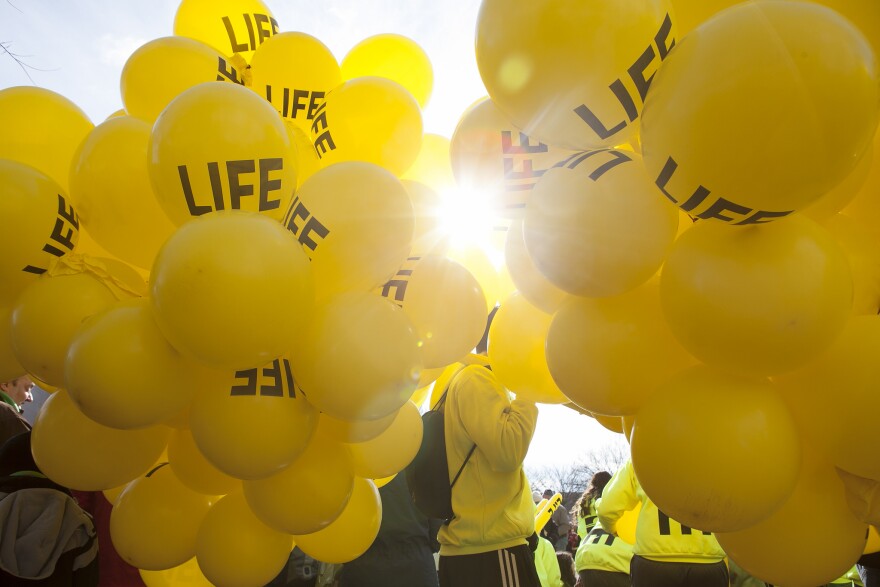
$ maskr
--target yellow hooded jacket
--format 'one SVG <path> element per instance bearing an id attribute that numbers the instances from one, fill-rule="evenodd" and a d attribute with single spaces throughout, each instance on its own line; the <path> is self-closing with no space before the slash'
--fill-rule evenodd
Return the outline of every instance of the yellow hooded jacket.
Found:
<path id="1" fill-rule="evenodd" d="M 634 508 L 639 501 L 642 505 L 636 528 L 636 538 L 632 553 L 652 560 L 665 562 L 715 563 L 723 559 L 725 554 L 713 534 L 685 526 L 663 514 L 650 500 L 642 489 L 636 477 L 630 460 L 611 478 L 597 505 L 600 526 L 616 535 L 616 524 L 624 512 Z"/>
<path id="2" fill-rule="evenodd" d="M 576 551 L 575 560 L 576 569 L 578 573 L 583 570 L 596 570 L 629 574 L 630 563 L 633 553 L 632 546 L 619 537 L 605 531 L 600 524 L 596 524 L 589 532 Z"/>
<path id="3" fill-rule="evenodd" d="M 481 366 L 471 365 L 461 370 L 450 383 L 444 408 L 446 445 L 450 481 L 455 477 L 472 446 L 477 446 L 452 490 L 453 519 L 439 530 L 440 556 L 450 556 L 483 553 L 525 544 L 535 530 L 535 509 L 530 487 L 522 466 L 535 429 L 538 411 L 534 403 L 518 400 L 510 401 L 506 391 L 491 371 Z"/>

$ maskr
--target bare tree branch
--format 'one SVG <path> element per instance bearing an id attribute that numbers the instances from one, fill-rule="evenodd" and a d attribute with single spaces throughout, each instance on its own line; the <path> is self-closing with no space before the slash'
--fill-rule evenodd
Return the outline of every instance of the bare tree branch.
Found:
<path id="1" fill-rule="evenodd" d="M 19 66 L 31 82 L 31 83 L 35 83 L 28 70 L 34 68 L 24 63 L 22 59 L 22 56 L 15 53 L 10 50 L 11 42 L 0 42 L 0 50 L 14 60 Z"/>

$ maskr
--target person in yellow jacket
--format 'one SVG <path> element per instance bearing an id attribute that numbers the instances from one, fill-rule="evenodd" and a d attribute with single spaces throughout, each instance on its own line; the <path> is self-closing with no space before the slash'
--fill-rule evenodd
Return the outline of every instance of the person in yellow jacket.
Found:
<path id="1" fill-rule="evenodd" d="M 630 574 L 633 587 L 727 587 L 729 582 L 728 571 L 724 561 L 725 554 L 712 533 L 694 529 L 679 523 L 660 511 L 640 487 L 630 459 L 610 480 L 597 507 L 599 524 L 612 534 L 616 534 L 616 525 L 623 513 L 634 508 L 638 503 L 642 504 L 636 527 L 636 536 L 630 568 Z"/>
<path id="2" fill-rule="evenodd" d="M 523 463 L 536 426 L 538 412 L 534 403 L 520 400 L 510 401 L 507 390 L 496 379 L 484 357 L 470 354 L 469 361 L 483 363 L 468 365 L 457 374 L 449 385 L 445 408 L 445 437 L 450 480 L 457 474 L 471 449 L 475 447 L 452 490 L 452 508 L 455 516 L 439 530 L 438 539 L 440 543 L 439 574 L 441 587 L 540 587 L 532 552 L 526 540 L 535 533 L 535 508 L 529 483 L 523 469 Z"/>
<path id="3" fill-rule="evenodd" d="M 565 587 L 561 575 L 561 571 L 553 544 L 545 538 L 539 536 L 537 549 L 534 554 L 535 564 L 541 587 Z"/>
<path id="4" fill-rule="evenodd" d="M 631 585 L 629 573 L 631 560 L 633 555 L 632 546 L 621 538 L 606 531 L 598 522 L 592 528 L 580 544 L 575 555 L 575 563 L 580 585 L 591 587 L 627 587 Z"/>
<path id="5" fill-rule="evenodd" d="M 587 488 L 582 495 L 577 501 L 573 509 L 573 513 L 577 521 L 577 534 L 582 542 L 596 523 L 597 518 L 596 509 L 596 502 L 600 497 L 605 486 L 611 478 L 611 474 L 606 471 L 599 471 L 592 476 Z"/>

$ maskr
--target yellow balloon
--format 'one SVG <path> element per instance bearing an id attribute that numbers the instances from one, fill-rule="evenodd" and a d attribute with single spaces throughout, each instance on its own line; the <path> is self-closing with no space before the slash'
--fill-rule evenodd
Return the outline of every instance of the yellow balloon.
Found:
<path id="1" fill-rule="evenodd" d="M 171 431 L 162 425 L 136 430 L 119 430 L 106 427 L 89 419 L 79 411 L 66 392 L 58 390 L 47 399 L 35 420 L 31 441 L 33 456 L 41 471 L 54 481 L 68 488 L 84 491 L 99 491 L 118 487 L 140 476 L 153 466 L 164 451 Z"/>
<path id="2" fill-rule="evenodd" d="M 130 483 L 124 490 L 113 507 L 110 522 L 110 532 L 114 548 L 126 562 L 138 568 L 150 570 L 162 570 L 180 565 L 195 556 L 196 538 L 200 526 L 212 503 L 211 497 L 193 491 L 179 481 L 167 463 L 162 463 L 145 476 Z"/>
<path id="3" fill-rule="evenodd" d="M 866 178 L 861 188 L 849 204 L 841 212 L 860 220 L 865 226 L 873 226 L 880 222 L 880 199 L 876 196 L 880 188 L 880 128 L 877 129 L 871 149 L 866 152 L 866 157 L 870 155 L 869 170 Z"/>
<path id="4" fill-rule="evenodd" d="M 315 148 L 325 167 L 344 161 L 364 161 L 384 167 L 398 177 L 406 171 L 416 159 L 420 150 L 423 129 L 421 112 L 417 102 L 410 93 L 396 82 L 381 77 L 364 77 L 343 82 L 327 94 L 325 101 L 316 111 L 311 126 L 311 135 Z"/>
<path id="5" fill-rule="evenodd" d="M 128 116 L 121 116 L 104 122 L 94 129 L 81 145 L 73 162 L 70 176 L 71 198 L 91 236 L 112 255 L 141 268 L 149 269 L 160 247 L 175 229 L 158 202 L 151 185 L 147 157 L 151 126 L 145 121 Z"/>
<path id="6" fill-rule="evenodd" d="M 629 292 L 608 298 L 588 298 L 570 297 L 553 316 L 547 335 L 546 349 L 547 363 L 554 380 L 565 395 L 578 405 L 596 414 L 622 416 L 636 413 L 658 384 L 680 370 L 697 363 L 677 342 L 663 317 L 657 282 L 653 280 Z"/>
<path id="7" fill-rule="evenodd" d="M 376 487 L 378 489 L 386 485 L 392 481 L 397 475 L 393 475 L 391 476 L 372 480 Z"/>
<path id="8" fill-rule="evenodd" d="M 440 250 L 445 251 L 448 241 L 442 227 L 443 201 L 442 197 L 431 187 L 418 181 L 402 179 L 401 182 L 410 198 L 413 207 L 414 223 L 413 241 L 410 254 L 411 257 L 421 257 L 431 254 L 439 254 Z"/>
<path id="9" fill-rule="evenodd" d="M 260 521 L 250 510 L 242 493 L 234 493 L 226 496 L 212 506 L 199 529 L 196 545 L 196 555 L 199 567 L 209 581 L 217 587 L 241 587 L 247 585 L 264 585 L 276 577 L 286 564 L 294 544 L 291 536 L 271 529 Z"/>
<path id="10" fill-rule="evenodd" d="M 54 386 L 65 386 L 65 363 L 70 345 L 81 325 L 89 318 L 109 308 L 122 299 L 130 299 L 143 294 L 143 284 L 140 291 L 124 283 L 114 265 L 98 259 L 71 254 L 56 260 L 41 278 L 30 284 L 18 297 L 12 309 L 12 327 L 13 345 L 17 358 L 29 373 Z"/>
<path id="11" fill-rule="evenodd" d="M 868 538 L 864 553 L 868 554 L 876 552 L 880 552 L 880 535 L 876 526 L 870 525 L 869 527 Z"/>
<path id="12" fill-rule="evenodd" d="M 471 106 L 463 113 L 451 138 L 449 153 L 453 173 L 459 185 L 474 190 L 489 201 L 489 206 L 498 216 L 506 218 L 521 218 L 532 189 L 543 174 L 557 163 L 573 153 L 569 150 L 546 144 L 526 134 L 510 122 L 491 99 L 484 98 Z"/>
<path id="13" fill-rule="evenodd" d="M 599 414 L 592 414 L 592 417 L 603 427 L 607 430 L 619 434 L 624 434 L 623 422 L 621 416 L 607 416 Z"/>
<path id="14" fill-rule="evenodd" d="M 830 9 L 808 2 L 749 2 L 732 7 L 698 27 L 683 39 L 654 80 L 641 125 L 641 137 L 646 169 L 667 198 L 695 217 L 737 224 L 766 223 L 800 209 L 821 197 L 850 174 L 870 142 L 876 127 L 880 74 L 870 45 L 853 25 Z"/>
<path id="15" fill-rule="evenodd" d="M 599 150 L 577 154 L 545 173 L 534 189 L 523 219 L 523 238 L 530 257 L 539 271 L 556 286 L 571 294 L 592 297 L 612 296 L 630 290 L 650 278 L 660 267 L 677 233 L 678 212 L 660 197 L 644 170 L 636 153 L 616 150 Z"/>
<path id="16" fill-rule="evenodd" d="M 7 159 L 28 165 L 49 176 L 66 192 L 68 187 L 68 177 L 71 161 L 77 148 L 94 126 L 84 112 L 72 102 L 59 94 L 43 88 L 27 86 L 0 89 L 0 159 Z M 8 184 L 4 178 L 2 185 Z M 6 213 L 1 216 L 6 219 Z"/>
<path id="17" fill-rule="evenodd" d="M 235 492 L 242 487 L 239 480 L 224 473 L 211 464 L 198 448 L 189 428 L 175 430 L 172 434 L 167 449 L 169 463 L 176 477 L 186 486 L 194 491 L 207 495 L 224 495 Z"/>
<path id="18" fill-rule="evenodd" d="M 174 24 L 174 34 L 195 39 L 212 46 L 226 56 L 241 54 L 248 62 L 257 48 L 280 30 L 278 23 L 264 2 L 260 0 L 182 0 L 175 15 Z"/>
<path id="19" fill-rule="evenodd" d="M 24 288 L 47 270 L 51 260 L 72 252 L 77 243 L 79 235 L 79 217 L 59 185 L 48 176 L 25 164 L 10 160 L 0 159 L 0 218 L 4 224 L 0 234 L 0 280 L 3 284 L 0 294 L 0 302 L 11 303 Z"/>
<path id="20" fill-rule="evenodd" d="M 376 420 L 395 412 L 406 403 L 416 388 L 421 368 L 421 356 L 417 334 L 405 312 L 377 294 L 353 292 L 339 295 L 317 308 L 303 347 L 294 359 L 298 381 L 312 405 L 334 418 L 345 420 Z"/>
<path id="21" fill-rule="evenodd" d="M 476 278 L 482 289 L 487 303 L 487 313 L 506 297 L 498 271 L 486 251 L 478 246 L 453 247 L 447 251 L 446 256 L 464 266 Z"/>
<path id="22" fill-rule="evenodd" d="M 126 484 L 114 488 L 103 490 L 102 492 L 104 496 L 110 504 L 115 505 L 118 499 L 122 492 L 126 488 L 128 484 Z"/>
<path id="23" fill-rule="evenodd" d="M 375 438 L 362 442 L 348 445 L 352 458 L 353 469 L 356 475 L 370 479 L 387 477 L 402 471 L 414 458 L 420 447 L 422 439 L 422 420 L 417 406 L 410 401 L 401 407 L 391 425 Z"/>
<path id="24" fill-rule="evenodd" d="M 417 158 L 411 167 L 400 177 L 405 180 L 414 180 L 425 184 L 438 191 L 445 191 L 451 189 L 455 186 L 455 178 L 452 171 L 450 155 L 450 139 L 443 136 L 431 133 L 424 133 L 422 140 L 422 144 Z"/>
<path id="25" fill-rule="evenodd" d="M 396 411 L 386 416 L 375 420 L 356 420 L 350 421 L 337 419 L 323 413 L 320 420 L 322 429 L 326 431 L 329 436 L 338 442 L 345 443 L 355 443 L 364 442 L 375 438 L 387 429 L 396 418 L 398 412 Z"/>
<path id="26" fill-rule="evenodd" d="M 765 519 L 780 507 L 794 489 L 801 461 L 801 446 L 796 427 L 785 403 L 768 380 L 728 375 L 705 366 L 697 366 L 677 374 L 661 385 L 641 407 L 636 415 L 631 440 L 632 460 L 640 484 L 657 507 L 672 518 L 692 528 L 715 532 L 731 532 L 745 529 Z"/>
<path id="27" fill-rule="evenodd" d="M 214 48 L 202 42 L 182 36 L 171 36 L 151 40 L 137 49 L 130 55 L 123 68 L 120 83 L 123 104 L 128 114 L 152 123 L 172 100 L 185 90 L 204 82 L 221 81 L 244 85 L 244 61 L 228 60 Z"/>
<path id="28" fill-rule="evenodd" d="M 553 314 L 560 306 L 568 296 L 567 292 L 560 289 L 548 280 L 537 268 L 528 253 L 523 236 L 522 221 L 516 220 L 507 231 L 505 246 L 505 255 L 506 267 L 512 281 L 518 291 L 534 306 L 549 314 Z"/>
<path id="29" fill-rule="evenodd" d="M 362 162 L 349 162 L 325 168 L 314 174 L 300 189 L 284 215 L 283 224 L 296 237 L 311 260 L 319 299 L 344 291 L 356 290 L 367 291 L 386 281 L 407 258 L 412 241 L 414 224 L 412 206 L 406 191 L 399 180 L 382 168 Z"/>
<path id="30" fill-rule="evenodd" d="M 346 81 L 361 77 L 372 76 L 386 78 L 397 82 L 411 93 L 421 108 L 425 108 L 430 98 L 433 87 L 433 69 L 428 55 L 414 40 L 398 34 L 386 33 L 369 37 L 356 44 L 345 56 L 341 65 L 343 77 Z"/>
<path id="31" fill-rule="evenodd" d="M 301 129 L 295 122 L 284 120 L 285 126 L 291 146 L 295 153 L 297 173 L 297 190 L 310 177 L 321 168 L 320 160 L 308 135 L 306 130 Z"/>
<path id="32" fill-rule="evenodd" d="M 200 84 L 184 91 L 171 101 L 154 124 L 149 143 L 149 171 L 154 191 L 163 209 L 173 223 L 179 226 L 194 217 L 218 210 L 250 210 L 279 220 L 287 208 L 296 187 L 296 158 L 284 124 L 270 104 L 245 88 L 235 84 L 209 82 Z"/>
<path id="33" fill-rule="evenodd" d="M 843 327 L 852 307 L 852 277 L 845 255 L 827 232 L 812 221 L 797 215 L 771 224 L 736 230 L 718 223 L 698 222 L 677 240 L 664 265 L 660 286 L 664 314 L 673 332 L 684 347 L 701 361 L 734 372 L 765 375 L 783 373 L 809 361 L 830 344 Z"/>
<path id="34" fill-rule="evenodd" d="M 410 319 L 419 338 L 423 365 L 428 368 L 442 367 L 456 360 L 474 348 L 485 330 L 485 312 L 486 302 L 481 288 L 475 277 L 463 266 L 442 256 L 410 257 L 397 273 L 378 290 L 382 296 L 398 305 Z"/>
<path id="35" fill-rule="evenodd" d="M 86 416 L 103 425 L 120 429 L 134 429 L 163 423 L 188 406 L 198 386 L 204 382 L 210 372 L 199 364 L 181 355 L 163 337 L 153 318 L 148 299 L 139 299 L 115 304 L 87 320 L 71 339 L 64 368 L 66 386 L 71 398 Z"/>
<path id="36" fill-rule="evenodd" d="M 14 351 L 12 337 L 11 308 L 6 306 L 0 305 L 0 378 L 4 381 L 9 381 L 18 377 L 26 372 L 25 368 L 20 365 Z"/>
<path id="37" fill-rule="evenodd" d="M 197 559 L 194 557 L 183 564 L 169 569 L 158 571 L 151 571 L 140 569 L 139 572 L 141 578 L 147 587 L 213 587 L 213 584 L 206 579 L 198 566 Z"/>
<path id="38" fill-rule="evenodd" d="M 550 374 L 545 353 L 545 342 L 552 317 L 529 304 L 521 294 L 514 293 L 503 302 L 497 312 L 490 328 L 488 356 L 494 372 L 500 382 L 520 399 L 544 403 L 565 403 L 569 401 L 559 389 Z"/>
<path id="39" fill-rule="evenodd" d="M 583 149 L 620 144 L 626 141 L 641 111 L 651 80 L 677 41 L 676 27 L 670 17 L 671 9 L 668 0 L 638 0 L 624 3 L 608 0 L 571 5 L 563 0 L 526 1 L 490 0 L 482 3 L 478 17 L 476 36 L 476 57 L 481 76 L 490 96 L 515 125 L 528 134 L 547 143 L 570 149 Z"/>
<path id="40" fill-rule="evenodd" d="M 842 181 L 818 199 L 803 209 L 802 214 L 821 223 L 847 207 L 867 181 L 873 160 L 873 145 L 869 145 L 852 172 Z"/>
<path id="41" fill-rule="evenodd" d="M 307 133 L 313 120 L 323 104 L 327 93 L 341 83 L 342 79 L 338 62 L 328 47 L 317 38 L 302 32 L 284 32 L 275 35 L 262 44 L 254 54 L 250 64 L 252 78 L 250 88 L 271 103 L 283 120 L 292 122 Z"/>
<path id="42" fill-rule="evenodd" d="M 152 308 L 161 330 L 175 348 L 208 364 L 220 367 L 238 369 L 261 366 L 288 351 L 301 336 L 314 302 L 314 285 L 308 259 L 297 242 L 279 223 L 256 213 L 226 211 L 212 214 L 195 220 L 178 229 L 158 253 L 150 278 Z"/>
<path id="43" fill-rule="evenodd" d="M 244 494 L 252 511 L 267 525 L 279 531 L 293 534 L 314 532 L 323 529 L 339 517 L 350 498 L 354 482 L 351 458 L 347 447 L 333 439 L 323 428 L 319 428 L 304 452 L 286 468 L 273 476 L 263 479 L 243 482 Z"/>
<path id="44" fill-rule="evenodd" d="M 227 475 L 241 479 L 260 479 L 278 473 L 296 459 L 305 449 L 317 425 L 317 412 L 293 384 L 293 372 L 286 356 L 258 368 L 238 370 L 228 376 L 216 387 L 204 387 L 196 396 L 190 409 L 190 427 L 193 438 L 199 450 L 211 464 Z"/>
<path id="45" fill-rule="evenodd" d="M 315 533 L 294 536 L 297 545 L 307 554 L 318 560 L 334 564 L 344 563 L 353 560 L 365 552 L 373 542 L 378 533 L 382 517 L 382 504 L 378 490 L 372 481 L 355 477 L 351 498 L 339 517 L 327 527 Z"/>
<path id="46" fill-rule="evenodd" d="M 717 534 L 718 542 L 731 559 L 756 578 L 777 585 L 789 585 L 793 587 L 808 587 L 825 584 L 845 574 L 859 557 L 866 544 L 867 526 L 855 518 L 847 505 L 843 483 L 830 465 L 805 452 L 803 465 L 793 492 L 777 511 L 761 522 L 738 532 Z M 823 512 L 823 522 L 817 525 L 811 516 L 817 511 Z"/>
<path id="47" fill-rule="evenodd" d="M 843 250 L 848 258 L 852 272 L 854 289 L 853 310 L 854 314 L 877 314 L 880 309 L 880 240 L 872 229 L 846 214 L 837 214 L 822 221 L 822 226 L 826 228 Z"/>
<path id="48" fill-rule="evenodd" d="M 880 479 L 880 466 L 877 456 L 880 444 L 867 426 L 875 409 L 880 409 L 880 367 L 874 359 L 873 351 L 880 342 L 880 315 L 854 316 L 826 352 L 797 371 L 778 378 L 781 389 L 804 434 L 816 446 L 838 467 L 856 475 L 873 479 Z"/>

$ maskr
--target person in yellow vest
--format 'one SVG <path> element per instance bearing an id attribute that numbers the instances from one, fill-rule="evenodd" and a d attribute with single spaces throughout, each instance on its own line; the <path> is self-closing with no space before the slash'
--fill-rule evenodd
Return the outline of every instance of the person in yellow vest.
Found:
<path id="1" fill-rule="evenodd" d="M 538 546 L 534 554 L 537 573 L 540 580 L 541 587 L 564 587 L 559 566 L 553 544 L 545 538 L 539 537 L 538 542 Z"/>
<path id="2" fill-rule="evenodd" d="M 619 537 L 607 532 L 601 525 L 596 523 L 582 541 L 577 550 L 575 557 L 575 566 L 578 573 L 580 585 L 592 587 L 629 587 L 631 583 L 629 574 L 630 564 L 633 555 L 632 546 Z"/>
<path id="3" fill-rule="evenodd" d="M 577 501 L 573 509 L 573 513 L 577 522 L 577 534 L 582 542 L 596 523 L 596 503 L 602 494 L 603 489 L 611 478 L 611 474 L 607 471 L 599 471 L 593 475 L 586 489 L 583 494 Z"/>
<path id="4" fill-rule="evenodd" d="M 439 575 L 440 587 L 539 587 L 540 581 L 536 571 L 534 557 L 527 539 L 535 535 L 535 506 L 523 465 L 536 426 L 538 412 L 534 403 L 517 399 L 511 401 L 506 390 L 490 370 L 477 364 L 470 364 L 458 373 L 449 386 L 445 409 L 445 432 L 450 480 L 456 475 L 469 453 L 473 451 L 452 490 L 452 508 L 455 516 L 440 529 L 438 536 L 440 544 Z M 470 354 L 469 359 L 487 365 L 485 357 Z M 482 340 L 477 349 L 481 354 L 485 347 Z"/>
<path id="5" fill-rule="evenodd" d="M 616 525 L 624 512 L 633 509 L 640 501 L 642 505 L 636 528 L 636 536 L 630 568 L 630 575 L 633 587 L 727 587 L 729 583 L 728 569 L 724 561 L 725 554 L 712 533 L 690 528 L 672 519 L 657 508 L 641 488 L 630 460 L 608 483 L 597 506 L 598 518 L 602 528 L 612 534 L 616 534 Z"/>

